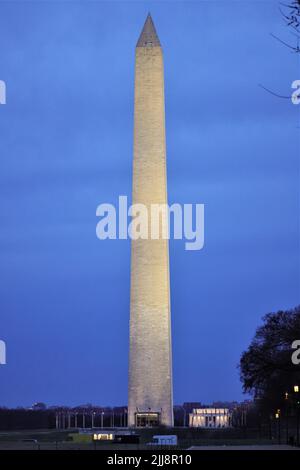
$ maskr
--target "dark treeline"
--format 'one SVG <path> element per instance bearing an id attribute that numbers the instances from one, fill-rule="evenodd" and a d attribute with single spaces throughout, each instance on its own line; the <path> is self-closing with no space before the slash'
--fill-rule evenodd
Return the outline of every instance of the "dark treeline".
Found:
<path id="1" fill-rule="evenodd" d="M 0 411 L 0 430 L 12 430 L 35 429 L 48 429 L 55 428 L 55 412 L 51 410 L 46 410 L 38 411 L 34 410 L 18 409 L 10 409 L 2 408 Z"/>
<path id="2" fill-rule="evenodd" d="M 54 429 L 59 427 L 61 429 L 73 428 L 110 427 L 123 427 L 126 423 L 126 407 L 104 408 L 91 407 L 91 408 L 78 408 L 56 407 L 58 408 L 32 409 L 18 408 L 14 409 L 4 408 L 0 408 L 0 430 L 4 431 L 39 429 Z"/>

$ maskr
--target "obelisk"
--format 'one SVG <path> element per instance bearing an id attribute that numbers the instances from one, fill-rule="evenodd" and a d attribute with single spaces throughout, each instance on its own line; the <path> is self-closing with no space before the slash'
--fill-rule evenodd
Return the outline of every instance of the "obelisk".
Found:
<path id="1" fill-rule="evenodd" d="M 172 365 L 170 309 L 169 256 L 168 239 L 160 234 L 159 239 L 137 239 L 131 241 L 131 277 L 130 322 L 129 385 L 128 414 L 128 425 L 132 427 L 137 426 L 154 426 L 158 425 L 173 426 Z M 162 49 L 150 13 L 145 23 L 136 47 L 135 60 L 134 132 L 133 185 L 133 204 L 144 204 L 150 211 L 151 204 L 167 204 L 166 157 L 164 81 Z M 161 223 L 168 223 L 166 219 Z M 151 232 L 149 227 L 149 238 Z"/>

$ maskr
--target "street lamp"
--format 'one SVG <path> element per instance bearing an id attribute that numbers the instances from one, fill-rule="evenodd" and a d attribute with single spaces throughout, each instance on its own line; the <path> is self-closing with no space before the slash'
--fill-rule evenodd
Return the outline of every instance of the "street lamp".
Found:
<path id="1" fill-rule="evenodd" d="M 115 426 L 115 421 L 114 417 L 115 419 L 114 406 L 112 409 L 112 418 L 111 423 L 112 421 L 112 426 L 110 427 L 114 428 Z"/>
<path id="2" fill-rule="evenodd" d="M 299 429 L 300 413 L 300 409 L 299 411 L 300 406 L 300 402 L 298 399 L 298 395 L 296 398 L 296 410 L 297 428 L 297 435 L 296 440 L 297 438 L 297 446 L 299 446 L 300 444 L 299 433 Z M 294 393 L 297 394 L 299 393 L 299 385 L 294 385 Z"/>
<path id="3" fill-rule="evenodd" d="M 102 411 L 101 414 L 101 427 L 103 430 L 103 425 L 104 411 Z"/>
<path id="4" fill-rule="evenodd" d="M 287 392 L 285 392 L 285 398 L 286 404 L 285 402 L 286 418 L 286 443 L 288 446 L 289 442 L 289 393 Z"/>
<path id="5" fill-rule="evenodd" d="M 281 442 L 281 435 L 280 418 L 280 409 L 277 409 L 277 412 L 275 414 L 275 418 L 277 419 L 278 425 L 278 444 L 282 443 Z"/>
<path id="6" fill-rule="evenodd" d="M 92 420 L 91 427 L 94 428 L 94 418 L 96 413 L 93 411 L 91 416 L 92 418 Z"/>
<path id="7" fill-rule="evenodd" d="M 127 408 L 125 408 L 124 413 L 124 427 L 128 427 L 128 412 Z"/>

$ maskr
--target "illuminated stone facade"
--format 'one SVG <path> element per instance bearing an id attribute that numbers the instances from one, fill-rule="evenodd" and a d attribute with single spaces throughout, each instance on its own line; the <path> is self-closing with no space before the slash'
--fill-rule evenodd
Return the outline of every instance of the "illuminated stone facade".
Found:
<path id="1" fill-rule="evenodd" d="M 214 428 L 226 428 L 231 427 L 232 415 L 229 409 L 225 408 L 200 408 L 198 409 L 194 409 L 192 413 L 189 414 L 189 427 Z"/>
<path id="2" fill-rule="evenodd" d="M 128 426 L 148 426 L 160 424 L 173 427 L 172 372 L 170 311 L 169 272 L 169 262 L 168 241 L 160 236 L 157 240 L 143 239 L 132 240 L 131 255 L 130 341 L 129 374 Z M 167 204 L 167 198 L 165 127 L 163 58 L 161 46 L 150 15 L 148 15 L 136 48 L 135 63 L 134 135 L 133 184 L 133 204 L 143 203 L 148 209 L 151 204 Z"/>

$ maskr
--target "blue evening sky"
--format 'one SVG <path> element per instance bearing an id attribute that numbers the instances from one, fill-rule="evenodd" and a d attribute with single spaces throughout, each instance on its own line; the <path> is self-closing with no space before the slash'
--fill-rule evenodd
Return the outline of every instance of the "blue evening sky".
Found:
<path id="1" fill-rule="evenodd" d="M 282 95 L 290 95 L 292 81 L 300 78 L 298 57 L 272 37 L 271 32 L 289 43 L 295 40 L 284 24 L 276 1 L 122 1 L 2 1 L 0 5 L 0 78 L 7 84 L 7 105 L 0 105 L 0 282 L 0 338 L 7 343 L 7 365 L 0 367 L 0 406 L 29 405 L 36 401 L 72 405 L 90 402 L 99 405 L 127 404 L 127 389 L 130 253 L 130 241 L 101 241 L 96 238 L 96 207 L 103 202 L 116 203 L 119 195 L 131 195 L 133 121 L 134 49 L 147 13 L 151 11 L 164 50 L 169 203 L 205 203 L 205 248 L 200 251 L 184 251 L 184 241 L 171 241 L 170 248 L 174 385 L 174 402 L 226 400 L 243 399 L 237 367 L 240 355 L 247 347 L 264 313 L 299 305 L 299 107 L 288 99 L 277 98 L 260 88 L 259 83 Z"/>

